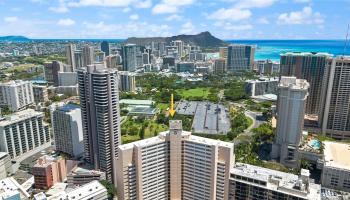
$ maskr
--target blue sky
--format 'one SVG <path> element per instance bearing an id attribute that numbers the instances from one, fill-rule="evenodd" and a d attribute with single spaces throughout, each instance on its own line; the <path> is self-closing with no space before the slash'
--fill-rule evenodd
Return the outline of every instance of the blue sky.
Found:
<path id="1" fill-rule="evenodd" d="M 350 0 L 219 0 L 215 1 L 211 0 L 0 0 L 0 18 L 1 24 L 0 35 L 22 35 L 32 38 L 125 38 L 135 36 L 168 36 L 180 34 L 194 34 L 204 31 L 209 31 L 214 35 L 222 39 L 343 39 L 346 33 L 347 25 L 350 21 Z"/>

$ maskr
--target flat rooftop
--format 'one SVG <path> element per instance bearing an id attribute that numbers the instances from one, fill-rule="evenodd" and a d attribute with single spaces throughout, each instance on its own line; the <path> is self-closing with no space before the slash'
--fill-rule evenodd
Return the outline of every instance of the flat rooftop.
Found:
<path id="1" fill-rule="evenodd" d="M 324 158 L 325 166 L 346 169 L 350 170 L 350 156 L 347 155 L 350 155 L 350 144 L 335 142 L 325 141 L 324 144 Z"/>
<path id="2" fill-rule="evenodd" d="M 151 100 L 143 100 L 127 99 L 121 99 L 119 102 L 119 104 L 135 105 L 151 105 L 155 104 L 155 102 Z"/>
<path id="3" fill-rule="evenodd" d="M 20 121 L 22 121 L 29 118 L 40 115 L 44 115 L 43 114 L 42 112 L 38 112 L 32 109 L 28 109 L 26 110 L 20 111 L 13 114 L 5 117 L 5 120 L 0 121 L 0 126 L 4 126 L 16 123 Z"/>
<path id="4" fill-rule="evenodd" d="M 265 187 L 271 190 L 277 191 L 283 193 L 289 194 L 293 194 L 293 196 L 297 196 L 303 198 L 307 197 L 307 199 L 321 200 L 320 194 L 321 190 L 321 186 L 313 183 L 309 181 L 309 188 L 307 188 L 306 184 L 300 182 L 301 180 L 299 176 L 292 174 L 278 171 L 247 164 L 241 163 L 236 163 L 235 167 L 231 169 L 231 177 L 232 179 L 232 174 L 237 176 L 246 177 L 242 179 L 238 179 L 238 181 L 249 182 L 255 186 L 255 181 L 253 180 L 258 180 L 266 183 Z M 308 176 L 310 171 L 303 169 L 301 170 L 302 175 Z M 297 187 L 301 185 L 303 187 Z"/>
<path id="5" fill-rule="evenodd" d="M 331 57 L 334 55 L 332 54 L 331 54 L 323 52 L 288 52 L 280 55 L 283 56 L 308 56 L 323 57 Z"/>

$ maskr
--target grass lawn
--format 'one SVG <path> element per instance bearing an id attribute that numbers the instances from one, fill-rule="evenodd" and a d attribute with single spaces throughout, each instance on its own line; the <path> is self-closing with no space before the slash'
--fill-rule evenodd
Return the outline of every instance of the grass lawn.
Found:
<path id="1" fill-rule="evenodd" d="M 131 119 L 127 119 L 122 125 L 122 129 L 130 126 L 134 126 L 135 127 L 134 131 L 137 133 L 130 135 L 132 134 L 123 134 L 122 137 L 122 144 L 125 144 L 140 140 L 141 140 L 139 133 L 139 130 L 140 132 L 142 126 L 142 122 L 138 122 Z M 163 124 L 158 124 L 154 121 L 152 120 L 150 121 L 149 122 L 148 126 L 145 130 L 145 138 L 148 138 L 156 136 L 161 132 L 167 130 L 168 130 L 168 126 L 167 126 Z"/>
<path id="2" fill-rule="evenodd" d="M 6 73 L 10 73 L 14 71 L 14 70 L 21 71 L 25 71 L 29 69 L 31 69 L 29 68 L 36 66 L 33 64 L 23 64 L 9 68 L 5 70 Z"/>
<path id="3" fill-rule="evenodd" d="M 158 103 L 156 107 L 162 112 L 163 111 L 167 110 L 169 108 L 169 104 L 163 103 Z"/>
<path id="4" fill-rule="evenodd" d="M 210 88 L 197 88 L 193 89 L 185 90 L 187 89 L 180 89 L 176 91 L 182 96 L 182 97 L 186 99 L 186 98 L 193 97 L 200 97 L 207 98 L 210 93 Z"/>

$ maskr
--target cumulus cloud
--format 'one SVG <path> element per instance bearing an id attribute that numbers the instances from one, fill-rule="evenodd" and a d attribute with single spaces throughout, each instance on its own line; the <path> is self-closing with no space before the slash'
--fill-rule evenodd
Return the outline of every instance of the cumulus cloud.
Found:
<path id="1" fill-rule="evenodd" d="M 192 23 L 192 21 L 191 23 L 190 21 L 186 23 L 181 26 L 181 28 L 180 33 L 183 34 L 190 34 L 194 33 L 195 29 L 195 27 Z"/>
<path id="2" fill-rule="evenodd" d="M 225 30 L 234 31 L 242 31 L 254 29 L 252 28 L 254 27 L 250 24 L 233 24 L 230 22 L 225 22 L 219 21 L 214 24 L 214 25 L 221 28 Z"/>
<path id="3" fill-rule="evenodd" d="M 252 14 L 250 10 L 233 8 L 225 9 L 227 8 L 221 8 L 208 16 L 209 19 L 219 20 L 236 21 L 237 21 L 250 18 Z"/>
<path id="4" fill-rule="evenodd" d="M 58 25 L 63 26 L 71 26 L 75 24 L 75 21 L 69 18 L 65 18 L 67 19 L 60 19 L 57 23 Z"/>
<path id="5" fill-rule="evenodd" d="M 263 17 L 260 18 L 256 21 L 260 24 L 270 24 L 269 20 L 267 18 Z"/>
<path id="6" fill-rule="evenodd" d="M 6 17 L 5 16 L 4 21 L 9 23 L 18 21 L 18 18 L 15 16 L 9 16 L 11 17 Z"/>
<path id="7" fill-rule="evenodd" d="M 154 14 L 159 14 L 174 13 L 178 12 L 178 11 L 180 7 L 192 5 L 195 1 L 196 0 L 162 0 L 161 2 L 157 4 L 153 7 L 152 12 Z"/>
<path id="8" fill-rule="evenodd" d="M 150 0 L 72 0 L 66 4 L 73 7 L 89 6 L 93 6 L 110 7 L 127 7 L 131 5 L 140 8 L 147 8 L 151 7 L 152 3 L 152 1 Z"/>
<path id="9" fill-rule="evenodd" d="M 69 10 L 66 4 L 66 0 L 59 0 L 59 2 L 58 6 L 53 6 L 49 7 L 49 10 L 57 13 L 65 13 L 69 11 Z"/>
<path id="10" fill-rule="evenodd" d="M 296 11 L 288 13 L 283 13 L 279 15 L 277 22 L 279 24 L 323 24 L 324 22 L 324 16 L 322 15 L 318 12 L 313 12 L 312 8 L 308 6 L 309 7 L 304 7 L 303 10 L 299 11 Z"/>
<path id="11" fill-rule="evenodd" d="M 183 17 L 177 14 L 172 14 L 174 15 L 171 15 L 166 18 L 164 18 L 168 21 L 178 21 L 182 19 Z"/>
<path id="12" fill-rule="evenodd" d="M 132 14 L 132 16 L 131 14 L 129 18 L 132 20 L 138 20 L 139 18 L 140 17 L 136 14 Z"/>
<path id="13" fill-rule="evenodd" d="M 268 7 L 274 4 L 278 0 L 241 0 L 243 1 L 238 1 L 235 7 L 240 8 L 261 8 Z"/>

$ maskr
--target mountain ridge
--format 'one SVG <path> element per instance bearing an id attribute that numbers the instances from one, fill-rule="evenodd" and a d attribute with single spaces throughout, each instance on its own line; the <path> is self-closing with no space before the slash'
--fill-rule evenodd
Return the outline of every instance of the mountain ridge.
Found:
<path id="1" fill-rule="evenodd" d="M 186 35 L 184 34 L 175 36 L 167 37 L 145 37 L 141 38 L 135 37 L 131 37 L 126 40 L 125 43 L 131 43 L 144 46 L 147 45 L 151 44 L 151 42 L 164 42 L 168 44 L 172 41 L 176 40 L 180 40 L 184 42 L 202 47 L 216 47 L 225 46 L 227 43 L 222 40 L 217 38 L 207 31 L 194 35 Z"/>
<path id="2" fill-rule="evenodd" d="M 23 42 L 30 41 L 30 39 L 24 36 L 17 36 L 11 35 L 9 36 L 0 36 L 0 41 L 11 42 Z"/>

